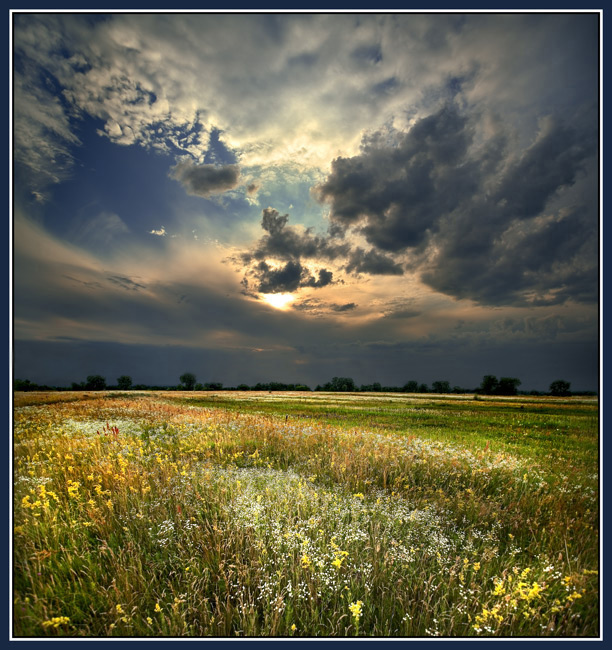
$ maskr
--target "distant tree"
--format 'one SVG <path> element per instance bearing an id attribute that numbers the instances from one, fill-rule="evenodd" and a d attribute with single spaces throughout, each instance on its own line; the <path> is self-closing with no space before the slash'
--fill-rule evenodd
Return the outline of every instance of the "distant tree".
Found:
<path id="1" fill-rule="evenodd" d="M 353 378 L 343 377 L 334 377 L 330 382 L 326 383 L 323 388 L 325 391 L 340 392 L 356 392 L 356 387 Z"/>
<path id="2" fill-rule="evenodd" d="M 223 390 L 223 383 L 219 382 L 209 382 L 204 384 L 204 390 Z"/>
<path id="3" fill-rule="evenodd" d="M 311 391 L 310 387 L 307 385 L 303 384 L 299 384 L 295 386 L 295 390 L 298 391 Z"/>
<path id="4" fill-rule="evenodd" d="M 418 384 L 416 381 L 412 380 L 405 383 L 402 389 L 403 392 L 411 393 L 414 393 L 418 392 Z"/>
<path id="5" fill-rule="evenodd" d="M 518 394 L 518 387 L 521 383 L 520 379 L 508 377 L 502 377 L 499 381 L 495 394 L 507 396 L 516 395 Z"/>
<path id="6" fill-rule="evenodd" d="M 447 381 L 436 381 L 432 383 L 432 388 L 433 392 L 438 393 L 451 393 L 450 383 Z"/>
<path id="7" fill-rule="evenodd" d="M 18 379 L 14 379 L 14 391 L 26 391 L 35 389 L 36 385 L 31 383 L 28 379 L 24 380 Z"/>
<path id="8" fill-rule="evenodd" d="M 551 383 L 549 388 L 551 396 L 570 396 L 570 382 L 563 380 L 556 380 Z"/>
<path id="9" fill-rule="evenodd" d="M 196 376 L 192 373 L 187 372 L 180 376 L 181 387 L 185 390 L 194 390 L 196 382 Z"/>
<path id="10" fill-rule="evenodd" d="M 482 380 L 481 384 L 477 392 L 487 395 L 494 395 L 498 387 L 499 383 L 495 375 L 485 375 Z"/>
<path id="11" fill-rule="evenodd" d="M 418 392 L 421 393 L 427 393 L 429 392 L 429 388 L 427 384 L 423 383 L 421 383 L 418 387 Z"/>
<path id="12" fill-rule="evenodd" d="M 132 380 L 131 376 L 123 375 L 118 378 L 117 379 L 117 385 L 120 390 L 130 390 L 132 386 Z"/>
<path id="13" fill-rule="evenodd" d="M 85 385 L 85 389 L 90 390 L 106 390 L 106 380 L 103 376 L 99 375 L 91 375 L 87 377 Z"/>
<path id="14" fill-rule="evenodd" d="M 249 385 L 245 384 L 240 384 L 237 386 L 237 390 L 244 391 L 249 391 L 250 389 Z"/>

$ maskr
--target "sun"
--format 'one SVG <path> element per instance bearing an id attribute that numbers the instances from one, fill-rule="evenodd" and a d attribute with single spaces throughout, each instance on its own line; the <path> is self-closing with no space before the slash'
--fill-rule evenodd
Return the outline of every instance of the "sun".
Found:
<path id="1" fill-rule="evenodd" d="M 272 293 L 270 294 L 262 294 L 263 300 L 273 307 L 277 309 L 284 310 L 289 308 L 290 304 L 294 299 L 294 296 L 290 293 Z"/>

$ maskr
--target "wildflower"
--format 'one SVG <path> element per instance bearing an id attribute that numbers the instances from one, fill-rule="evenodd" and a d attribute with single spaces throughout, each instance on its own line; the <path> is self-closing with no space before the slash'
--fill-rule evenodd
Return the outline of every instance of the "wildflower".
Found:
<path id="1" fill-rule="evenodd" d="M 356 623 L 361 618 L 363 603 L 361 600 L 359 600 L 350 604 L 349 605 L 349 609 Z"/>
<path id="2" fill-rule="evenodd" d="M 503 581 L 497 581 L 496 584 L 495 588 L 492 594 L 497 596 L 505 593 L 505 589 L 503 583 Z"/>
<path id="3" fill-rule="evenodd" d="M 63 616 L 58 617 L 54 617 L 48 620 L 42 622 L 43 627 L 48 627 L 52 626 L 57 629 L 60 625 L 69 624 L 70 620 L 69 617 Z"/>
<path id="4" fill-rule="evenodd" d="M 161 612 L 162 610 L 162 609 L 159 604 L 160 603 L 156 603 L 155 608 L 155 612 Z"/>
<path id="5" fill-rule="evenodd" d="M 117 604 L 116 606 L 116 610 L 117 614 L 122 614 L 124 613 L 124 609 L 123 611 L 121 604 Z"/>
<path id="6" fill-rule="evenodd" d="M 292 624 L 291 628 L 290 628 L 292 632 L 295 632 L 297 630 L 297 626 L 294 624 Z"/>
<path id="7" fill-rule="evenodd" d="M 153 621 L 150 617 L 146 617 L 148 618 L 146 619 L 148 624 L 150 625 L 154 622 Z"/>
<path id="8" fill-rule="evenodd" d="M 309 568 L 311 565 L 311 561 L 307 554 L 304 554 L 301 559 L 301 566 L 304 568 Z"/>

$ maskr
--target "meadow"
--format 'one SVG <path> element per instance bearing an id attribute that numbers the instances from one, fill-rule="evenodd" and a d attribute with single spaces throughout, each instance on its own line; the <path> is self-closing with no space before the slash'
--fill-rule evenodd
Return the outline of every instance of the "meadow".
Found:
<path id="1" fill-rule="evenodd" d="M 15 393 L 13 433 L 13 637 L 30 637 L 598 637 L 600 632 L 599 457 L 598 403 L 596 398 L 513 397 L 501 398 L 467 395 L 222 392 L 81 392 Z"/>

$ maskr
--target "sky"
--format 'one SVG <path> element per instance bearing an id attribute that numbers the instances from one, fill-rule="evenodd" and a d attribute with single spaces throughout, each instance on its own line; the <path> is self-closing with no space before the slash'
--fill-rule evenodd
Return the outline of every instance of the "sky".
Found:
<path id="1" fill-rule="evenodd" d="M 12 327 L 14 377 L 63 387 L 100 373 L 111 386 L 121 374 L 146 385 L 177 385 L 183 372 L 192 372 L 200 383 L 221 382 L 226 386 L 274 381 L 317 386 L 336 376 L 352 377 L 357 384 L 449 381 L 450 385 L 474 389 L 486 374 L 520 378 L 522 390 L 546 390 L 554 379 L 570 381 L 573 390 L 597 390 L 599 379 L 600 222 L 599 153 L 599 13 L 108 13 L 15 12 L 12 16 Z"/>

